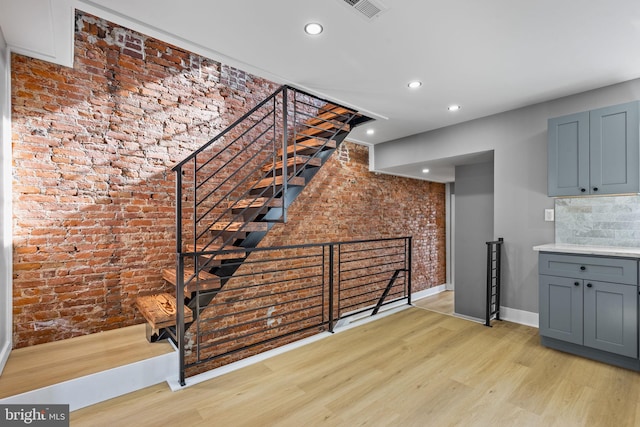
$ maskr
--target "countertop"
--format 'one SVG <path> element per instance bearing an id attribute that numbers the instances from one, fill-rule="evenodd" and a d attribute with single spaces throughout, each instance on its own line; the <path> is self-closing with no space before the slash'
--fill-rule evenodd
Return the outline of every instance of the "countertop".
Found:
<path id="1" fill-rule="evenodd" d="M 640 258 L 640 247 L 624 247 L 602 246 L 579 245 L 573 244 L 558 244 L 552 243 L 533 247 L 534 251 L 545 252 L 570 253 L 577 254 L 611 256 L 634 258 Z"/>

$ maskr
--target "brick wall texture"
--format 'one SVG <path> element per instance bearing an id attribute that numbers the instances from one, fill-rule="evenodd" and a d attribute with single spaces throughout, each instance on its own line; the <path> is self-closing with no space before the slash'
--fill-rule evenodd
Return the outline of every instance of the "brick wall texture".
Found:
<path id="1" fill-rule="evenodd" d="M 14 347 L 23 347 L 135 324 L 144 321 L 133 305 L 136 296 L 174 290 L 162 280 L 161 269 L 175 266 L 174 199 L 174 178 L 170 168 L 278 88 L 276 84 L 80 12 L 76 16 L 75 67 L 67 68 L 15 54 L 12 58 L 12 97 L 14 240 L 14 272 L 13 283 Z M 425 289 L 445 282 L 444 185 L 369 173 L 367 148 L 349 143 L 340 157 L 336 152 L 288 211 L 288 223 L 276 225 L 260 245 L 335 241 L 413 235 L 413 290 Z"/>

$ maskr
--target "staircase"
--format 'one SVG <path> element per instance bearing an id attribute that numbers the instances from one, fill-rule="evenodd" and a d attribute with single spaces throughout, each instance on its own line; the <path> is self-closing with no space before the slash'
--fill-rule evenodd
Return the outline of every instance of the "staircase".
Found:
<path id="1" fill-rule="evenodd" d="M 212 302 L 216 296 L 247 258 L 247 248 L 255 248 L 275 223 L 286 222 L 288 208 L 353 128 L 371 119 L 353 110 L 322 99 L 288 86 L 283 86 L 245 115 L 173 168 L 176 174 L 176 268 L 162 270 L 163 278 L 177 288 L 175 295 L 164 293 L 139 297 L 135 304 L 147 321 L 147 339 L 152 342 L 168 338 L 180 343 L 187 329 Z"/>

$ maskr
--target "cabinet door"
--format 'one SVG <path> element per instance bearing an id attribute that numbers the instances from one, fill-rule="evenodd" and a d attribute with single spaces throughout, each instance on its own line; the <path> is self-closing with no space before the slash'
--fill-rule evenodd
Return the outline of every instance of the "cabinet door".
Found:
<path id="1" fill-rule="evenodd" d="M 638 356 L 637 286 L 584 280 L 584 345 L 590 347 L 634 358 Z"/>
<path id="2" fill-rule="evenodd" d="M 583 321 L 582 280 L 562 277 L 539 275 L 539 331 L 541 335 L 577 344 L 583 344 Z"/>
<path id="3" fill-rule="evenodd" d="M 548 196 L 573 196 L 589 193 L 589 112 L 584 112 L 556 118 L 549 119 L 548 124 Z"/>
<path id="4" fill-rule="evenodd" d="M 638 102 L 624 104 L 590 111 L 590 194 L 605 194 L 636 193 L 640 191 L 639 169 L 640 165 Z"/>

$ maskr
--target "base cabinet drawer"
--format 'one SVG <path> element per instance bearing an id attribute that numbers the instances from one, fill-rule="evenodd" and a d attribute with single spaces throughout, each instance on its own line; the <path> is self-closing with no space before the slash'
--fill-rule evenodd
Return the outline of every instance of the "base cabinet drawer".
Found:
<path id="1" fill-rule="evenodd" d="M 539 273 L 543 275 L 557 276 L 624 284 L 637 285 L 638 281 L 638 260 L 619 258 L 602 257 L 547 253 L 541 253 L 539 257 Z"/>

